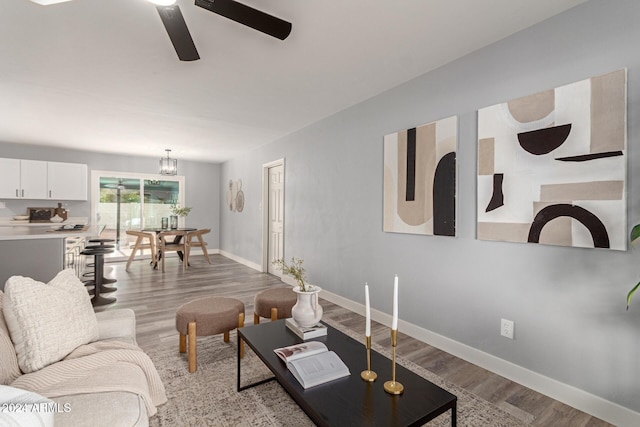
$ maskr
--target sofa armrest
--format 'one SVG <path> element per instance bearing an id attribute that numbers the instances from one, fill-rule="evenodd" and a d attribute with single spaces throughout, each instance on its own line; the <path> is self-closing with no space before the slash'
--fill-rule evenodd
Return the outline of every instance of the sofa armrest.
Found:
<path id="1" fill-rule="evenodd" d="M 136 344 L 136 320 L 134 311 L 130 309 L 116 309 L 96 313 L 98 323 L 99 333 L 98 340 L 115 339 L 119 338 Z"/>

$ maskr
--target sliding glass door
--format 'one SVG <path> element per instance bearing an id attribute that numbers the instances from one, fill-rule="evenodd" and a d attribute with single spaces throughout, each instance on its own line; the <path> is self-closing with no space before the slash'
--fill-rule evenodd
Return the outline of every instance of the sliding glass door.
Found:
<path id="1" fill-rule="evenodd" d="M 118 256 L 129 256 L 129 246 L 135 242 L 127 239 L 126 230 L 130 229 L 139 230 L 146 228 L 161 228 L 162 219 L 171 215 L 172 205 L 179 204 L 184 207 L 184 176 L 164 176 L 102 171 L 92 171 L 92 219 L 104 229 L 101 236 L 105 238 L 113 238 L 116 242 Z"/>
<path id="2" fill-rule="evenodd" d="M 146 227 L 161 227 L 161 222 L 163 217 L 168 217 L 172 215 L 171 208 L 172 205 L 180 203 L 180 183 L 177 181 L 162 179 L 164 180 L 145 180 L 144 185 L 144 208 L 143 222 Z"/>
<path id="3" fill-rule="evenodd" d="M 99 224 L 104 227 L 103 236 L 115 239 L 117 246 L 122 241 L 127 229 L 141 227 L 141 217 L 142 208 L 140 195 L 141 191 L 140 179 L 124 178 L 101 176 L 99 179 L 99 197 L 98 212 Z"/>

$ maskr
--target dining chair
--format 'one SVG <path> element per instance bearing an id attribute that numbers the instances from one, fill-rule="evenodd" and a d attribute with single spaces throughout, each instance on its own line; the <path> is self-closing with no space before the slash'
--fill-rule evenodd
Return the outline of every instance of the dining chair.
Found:
<path id="1" fill-rule="evenodd" d="M 186 244 L 187 246 L 185 254 L 185 260 L 188 261 L 190 253 L 192 247 L 200 247 L 203 253 L 209 264 L 212 264 L 211 260 L 206 247 L 207 243 L 203 240 L 203 235 L 211 232 L 211 229 L 201 229 L 194 231 L 188 232 L 186 236 Z"/>
<path id="2" fill-rule="evenodd" d="M 145 249 L 150 249 L 153 264 L 157 263 L 157 253 L 156 238 L 155 233 L 132 230 L 127 230 L 126 233 L 128 235 L 135 236 L 136 238 L 135 244 L 131 246 L 132 249 L 126 267 L 126 271 L 130 271 L 129 270 L 130 265 L 134 259 L 138 250 L 142 252 Z"/>
<path id="3" fill-rule="evenodd" d="M 187 240 L 182 238 L 186 235 L 186 231 L 174 230 L 168 230 L 158 233 L 158 238 L 160 253 L 162 264 L 162 272 L 165 273 L 165 261 L 167 252 L 175 252 L 182 253 L 183 263 L 183 268 L 188 269 L 188 258 L 187 253 L 188 247 Z"/>

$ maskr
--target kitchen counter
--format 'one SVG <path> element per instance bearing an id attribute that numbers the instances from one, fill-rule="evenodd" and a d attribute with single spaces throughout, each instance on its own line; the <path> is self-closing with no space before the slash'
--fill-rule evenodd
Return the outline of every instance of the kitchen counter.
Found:
<path id="1" fill-rule="evenodd" d="M 99 227 L 89 226 L 86 230 L 60 231 L 56 231 L 54 230 L 60 226 L 44 226 L 40 227 L 0 227 L 0 241 L 19 240 L 52 239 L 63 239 L 69 237 L 82 237 L 99 236 Z"/>
<path id="2" fill-rule="evenodd" d="M 66 239 L 70 238 L 99 236 L 101 227 L 88 225 L 85 230 L 55 231 L 63 225 L 77 223 L 65 221 L 64 223 L 12 225 L 4 224 L 0 228 L 0 280 L 0 289 L 4 288 L 5 281 L 11 276 L 16 275 L 27 276 L 46 283 L 65 267 Z"/>
<path id="3" fill-rule="evenodd" d="M 83 237 L 98 236 L 100 231 L 98 226 L 88 225 L 85 230 L 61 231 L 55 231 L 65 225 L 86 224 L 87 218 L 71 218 L 61 223 L 17 223 L 14 221 L 0 221 L 0 241 L 15 240 L 54 239 L 63 239 L 69 237 Z"/>
<path id="4" fill-rule="evenodd" d="M 27 220 L 15 220 L 9 217 L 0 218 L 0 227 L 10 227 L 19 226 L 30 227 L 53 226 L 71 224 L 86 224 L 89 222 L 87 217 L 70 217 L 66 220 L 60 223 L 56 222 L 42 222 L 44 223 L 36 222 L 32 223 Z"/>
<path id="5" fill-rule="evenodd" d="M 26 226 L 0 227 L 0 241 L 23 240 L 56 239 L 63 239 L 69 237 L 85 237 L 98 236 L 100 232 L 99 227 L 90 225 L 84 230 L 60 231 L 55 230 L 61 226 L 59 225 L 46 225 L 44 226 L 28 227 Z"/>

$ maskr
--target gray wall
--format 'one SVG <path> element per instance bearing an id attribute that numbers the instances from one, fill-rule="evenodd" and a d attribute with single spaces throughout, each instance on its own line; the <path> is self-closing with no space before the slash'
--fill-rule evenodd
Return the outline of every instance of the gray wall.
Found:
<path id="1" fill-rule="evenodd" d="M 371 286 L 373 308 L 390 313 L 391 288 L 394 272 L 400 276 L 400 305 L 401 319 L 636 411 L 640 411 L 640 296 L 629 312 L 625 312 L 625 295 L 639 277 L 639 250 L 628 252 L 480 241 L 476 240 L 476 110 L 481 107 L 628 67 L 628 227 L 640 221 L 640 161 L 638 115 L 640 96 L 640 3 L 635 0 L 593 0 L 571 10 L 308 127 L 249 154 L 222 164 L 220 190 L 224 200 L 228 180 L 242 178 L 246 207 L 240 214 L 221 207 L 221 249 L 254 263 L 261 263 L 261 164 L 286 157 L 285 255 L 305 258 L 309 281 L 346 298 L 362 303 L 364 281 Z M 457 114 L 459 118 L 457 238 L 382 233 L 383 135 Z M 516 340 L 510 341 L 498 335 L 501 316 L 515 321 Z"/>
<path id="2" fill-rule="evenodd" d="M 207 242 L 210 249 L 218 248 L 219 242 L 220 186 L 220 164 L 206 163 L 182 160 L 178 158 L 178 173 L 185 176 L 185 205 L 193 208 L 187 219 L 187 225 L 191 227 L 212 229 L 212 233 L 207 236 Z M 90 189 L 91 170 L 96 170 L 158 174 L 159 160 L 165 153 L 159 152 L 155 157 L 126 156 L 21 144 L 4 143 L 0 142 L 0 157 L 66 162 L 88 164 L 89 173 L 88 180 L 88 188 Z M 10 217 L 14 215 L 26 213 L 26 207 L 41 206 L 56 206 L 55 201 L 21 200 L 3 200 L 6 205 L 6 209 L 0 209 L 0 217 Z M 70 201 L 63 204 L 69 210 L 72 216 L 89 217 L 91 213 L 91 206 L 89 201 Z"/>

